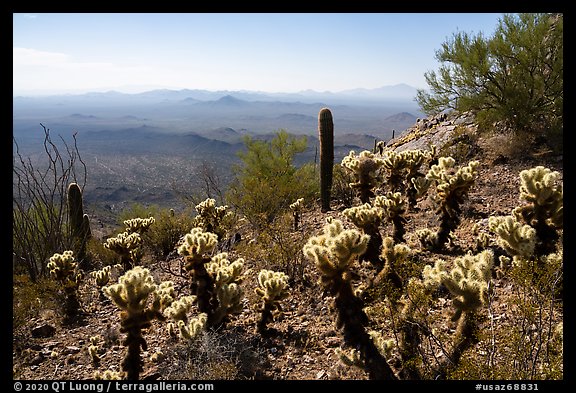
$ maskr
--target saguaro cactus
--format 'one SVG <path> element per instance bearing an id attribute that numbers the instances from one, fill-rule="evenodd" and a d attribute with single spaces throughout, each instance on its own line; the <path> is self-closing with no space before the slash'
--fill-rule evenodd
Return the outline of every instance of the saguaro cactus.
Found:
<path id="1" fill-rule="evenodd" d="M 86 245 L 91 236 L 91 232 L 88 215 L 84 214 L 82 197 L 82 193 L 78 184 L 73 182 L 69 184 L 67 191 L 67 202 L 69 222 L 73 242 L 73 246 L 77 256 L 78 260 L 83 261 L 86 255 Z"/>
<path id="2" fill-rule="evenodd" d="M 329 108 L 322 108 L 319 113 L 318 118 L 318 127 L 320 146 L 320 180 L 322 212 L 330 211 L 330 203 L 332 182 L 334 159 L 334 129 L 332 113 Z"/>

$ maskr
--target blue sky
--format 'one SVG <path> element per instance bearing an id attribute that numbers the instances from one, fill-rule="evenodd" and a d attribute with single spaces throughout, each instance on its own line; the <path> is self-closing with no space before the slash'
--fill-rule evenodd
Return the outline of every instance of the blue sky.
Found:
<path id="1" fill-rule="evenodd" d="M 439 67 L 434 54 L 456 31 L 492 36 L 502 14 L 490 13 L 251 13 L 59 13 L 14 13 L 13 18 L 13 94 L 46 94 L 114 90 L 126 92 L 138 92 L 158 88 L 224 90 L 248 90 L 268 92 L 296 92 L 309 89 L 335 92 L 356 88 L 375 88 L 403 83 L 419 88 L 427 88 L 424 73 Z"/>

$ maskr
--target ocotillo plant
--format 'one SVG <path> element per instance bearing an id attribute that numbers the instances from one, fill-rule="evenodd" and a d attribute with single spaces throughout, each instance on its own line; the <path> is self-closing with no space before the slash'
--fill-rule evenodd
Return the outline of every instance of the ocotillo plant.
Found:
<path id="1" fill-rule="evenodd" d="M 268 331 L 267 326 L 269 322 L 273 321 L 274 317 L 274 313 L 279 313 L 282 311 L 281 304 L 281 300 L 285 299 L 289 294 L 288 290 L 289 286 L 288 281 L 289 277 L 285 273 L 262 269 L 258 275 L 258 281 L 259 287 L 255 288 L 256 294 L 260 296 L 262 300 L 262 304 L 259 310 L 261 314 L 257 324 L 257 330 L 260 334 L 264 334 Z"/>
<path id="2" fill-rule="evenodd" d="M 143 361 L 141 357 L 141 350 L 147 350 L 147 344 L 142 334 L 143 330 L 149 328 L 154 318 L 163 321 L 167 319 L 162 312 L 173 302 L 174 290 L 172 282 L 163 282 L 157 286 L 148 269 L 137 266 L 119 278 L 119 283 L 103 288 L 105 295 L 121 309 L 121 332 L 128 334 L 122 344 L 127 347 L 127 353 L 122 363 L 122 369 L 126 374 L 128 380 L 138 380 L 143 367 Z"/>
<path id="3" fill-rule="evenodd" d="M 88 214 L 84 214 L 83 206 L 82 193 L 77 183 L 70 183 L 67 190 L 67 202 L 69 222 L 75 252 L 79 261 L 83 261 L 86 256 L 86 249 L 87 243 L 91 236 L 91 232 Z"/>
<path id="4" fill-rule="evenodd" d="M 318 127 L 320 150 L 320 182 L 321 204 L 321 211 L 325 212 L 330 210 L 330 205 L 332 182 L 334 159 L 334 127 L 332 114 L 329 108 L 322 108 L 319 113 L 318 118 Z"/>
<path id="5" fill-rule="evenodd" d="M 428 172 L 425 178 L 414 179 L 413 183 L 421 196 L 429 187 L 432 183 L 436 185 L 435 193 L 432 197 L 436 207 L 436 212 L 439 216 L 440 220 L 440 228 L 436 233 L 428 229 L 424 229 L 417 231 L 419 237 L 422 244 L 426 247 L 434 251 L 441 250 L 449 239 L 452 231 L 458 227 L 460 220 L 461 206 L 467 197 L 470 188 L 474 185 L 478 173 L 479 161 L 471 161 L 467 166 L 459 168 L 454 174 L 455 160 L 451 157 L 440 157 L 438 165 L 433 165 Z"/>
<path id="6" fill-rule="evenodd" d="M 75 260 L 72 250 L 67 250 L 60 254 L 56 253 L 51 257 L 47 266 L 50 272 L 51 276 L 55 278 L 60 284 L 66 296 L 65 311 L 67 317 L 72 317 L 78 313 L 80 306 L 78 295 L 78 289 L 82 279 L 82 275 Z"/>
<path id="7" fill-rule="evenodd" d="M 372 340 L 365 328 L 369 320 L 363 309 L 363 301 L 355 295 L 351 283 L 351 274 L 349 270 L 352 264 L 358 256 L 365 252 L 370 237 L 355 230 L 345 230 L 341 221 L 334 219 L 324 227 L 322 235 L 311 237 L 303 248 L 304 255 L 313 260 L 321 275 L 321 283 L 325 288 L 329 295 L 334 296 L 335 309 L 338 313 L 336 327 L 343 330 L 344 340 L 347 345 L 359 351 L 359 359 L 371 379 L 397 379 L 392 370 Z"/>
<path id="8" fill-rule="evenodd" d="M 370 203 L 370 198 L 375 197 L 374 190 L 382 184 L 383 180 L 381 169 L 384 163 L 383 159 L 378 157 L 369 151 L 365 150 L 358 155 L 356 155 L 355 151 L 351 151 L 347 156 L 343 158 L 341 165 L 351 171 L 356 181 L 349 185 L 355 190 L 362 203 Z"/>
<path id="9" fill-rule="evenodd" d="M 297 231 L 298 229 L 301 215 L 304 198 L 299 198 L 293 203 L 289 206 L 292 212 L 294 220 L 294 230 Z"/>
<path id="10" fill-rule="evenodd" d="M 442 363 L 438 374 L 438 378 L 445 378 L 451 368 L 458 364 L 464 352 L 478 341 L 478 333 L 477 310 L 487 303 L 491 272 L 494 260 L 493 250 L 486 250 L 476 255 L 468 254 L 454 260 L 453 268 L 449 271 L 444 260 L 437 260 L 434 267 L 427 265 L 423 271 L 424 284 L 430 288 L 437 287 L 441 284 L 445 286 L 455 298 L 451 301 L 456 311 L 451 321 L 458 322 L 454 340 L 454 346 L 447 360 Z"/>

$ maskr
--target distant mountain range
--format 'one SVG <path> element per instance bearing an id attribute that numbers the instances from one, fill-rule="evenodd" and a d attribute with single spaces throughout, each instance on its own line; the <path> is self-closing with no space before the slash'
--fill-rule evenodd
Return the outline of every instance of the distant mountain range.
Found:
<path id="1" fill-rule="evenodd" d="M 416 95 L 417 89 L 407 84 L 398 84 L 371 89 L 363 88 L 349 89 L 338 92 L 306 90 L 294 93 L 279 92 L 275 93 L 244 90 L 237 91 L 223 90 L 214 91 L 198 89 L 183 89 L 179 90 L 163 89 L 158 89 L 137 93 L 123 93 L 113 90 L 105 92 L 95 92 L 79 94 L 37 95 L 14 94 L 14 99 L 33 98 L 39 99 L 57 97 L 61 99 L 71 98 L 95 101 L 102 100 L 115 100 L 127 95 L 134 99 L 142 102 L 163 100 L 170 101 L 186 100 L 213 101 L 225 96 L 229 96 L 246 101 L 273 101 L 280 100 L 310 102 L 326 101 L 332 103 L 349 103 L 353 102 L 366 104 L 381 101 L 413 101 Z"/>
<path id="2" fill-rule="evenodd" d="M 203 162 L 208 162 L 215 166 L 224 183 L 231 180 L 233 165 L 239 162 L 238 152 L 245 148 L 243 139 L 246 135 L 263 140 L 271 140 L 280 128 L 294 135 L 307 135 L 307 150 L 294 159 L 297 165 L 317 160 L 318 136 L 318 112 L 324 107 L 330 107 L 334 120 L 334 146 L 335 162 L 339 161 L 352 150 L 360 151 L 373 148 L 375 140 L 388 141 L 395 130 L 397 136 L 416 122 L 417 117 L 423 117 L 413 99 L 417 90 L 404 84 L 373 89 L 354 89 L 336 93 L 308 91 L 296 93 L 268 93 L 245 91 L 170 90 L 162 89 L 133 94 L 112 91 L 81 94 L 28 97 L 20 96 L 13 98 L 13 135 L 20 152 L 34 156 L 42 155 L 44 134 L 40 123 L 49 129 L 54 140 L 59 136 L 71 143 L 76 134 L 79 148 L 90 175 L 90 184 L 87 201 L 115 204 L 121 200 L 156 201 L 159 197 L 163 202 L 175 197 L 171 190 L 173 185 L 188 181 L 186 187 L 191 190 L 203 186 L 194 183 L 198 166 Z"/>

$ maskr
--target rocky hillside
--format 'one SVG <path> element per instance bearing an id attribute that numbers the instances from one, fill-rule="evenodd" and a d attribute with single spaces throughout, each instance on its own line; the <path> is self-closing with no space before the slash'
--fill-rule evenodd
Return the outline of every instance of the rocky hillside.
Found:
<path id="1" fill-rule="evenodd" d="M 271 323 L 269 335 L 261 335 L 255 329 L 259 317 L 256 272 L 267 266 L 251 252 L 257 246 L 247 225 L 236 228 L 243 241 L 228 250 L 230 259 L 245 258 L 244 269 L 252 271 L 242 283 L 244 293 L 242 309 L 218 330 L 203 332 L 194 343 L 186 343 L 169 335 L 165 323 L 154 321 L 144 333 L 148 348 L 143 352 L 144 370 L 140 377 L 151 380 L 364 380 L 369 378 L 366 370 L 340 361 L 338 350 L 346 350 L 341 329 L 337 328 L 334 300 L 318 283 L 320 276 L 313 262 L 297 254 L 308 237 L 320 235 L 328 217 L 343 221 L 348 229 L 355 227 L 343 214 L 344 206 L 335 201 L 332 211 L 322 214 L 318 205 L 304 210 L 298 230 L 285 228 L 283 233 L 285 249 L 295 248 L 292 269 L 300 269 L 287 297 L 282 302 L 283 314 Z M 450 262 L 477 248 L 478 232 L 488 234 L 492 245 L 497 241 L 488 229 L 488 218 L 494 215 L 508 215 L 519 203 L 520 171 L 540 165 L 563 174 L 563 157 L 544 146 L 519 155 L 511 140 L 503 135 L 479 137 L 473 117 L 467 114 L 443 115 L 422 119 L 387 143 L 386 149 L 395 150 L 428 149 L 434 144 L 440 156 L 453 155 L 459 167 L 474 159 L 480 162 L 477 180 L 462 206 L 461 221 L 448 248 L 440 253 L 424 250 L 416 235 L 418 229 L 438 227 L 438 218 L 429 200 L 419 200 L 417 207 L 406 214 L 406 245 L 414 252 L 413 263 L 420 270 L 440 259 Z M 494 272 L 491 282 L 489 304 L 481 310 L 479 341 L 466 352 L 462 365 L 449 379 L 530 379 L 563 379 L 563 365 L 555 363 L 550 348 L 553 328 L 563 321 L 562 300 L 541 296 L 521 287 L 513 277 L 499 276 Z M 74 321 L 65 322 L 55 302 L 37 303 L 35 316 L 14 331 L 13 348 L 13 378 L 38 380 L 53 379 L 76 380 L 93 378 L 95 371 L 120 370 L 125 351 L 122 341 L 125 335 L 119 330 L 120 314 L 116 306 L 100 295 L 93 281 L 87 278 L 80 287 L 80 298 L 84 313 Z M 454 312 L 451 293 L 444 289 L 437 292 L 427 313 L 427 323 L 430 329 L 419 345 L 423 361 L 420 365 L 425 379 L 434 379 L 434 367 L 451 347 L 457 324 L 450 319 Z M 164 261 L 146 260 L 145 265 L 157 280 L 172 280 L 179 296 L 187 295 L 189 290 L 186 277 L 180 274 L 182 260 L 176 252 Z M 379 332 L 387 339 L 394 339 L 394 314 L 390 314 L 390 304 L 383 298 L 374 297 L 365 300 L 369 319 L 366 329 Z M 355 267 L 355 288 L 378 273 L 369 266 L 357 263 Z M 95 362 L 88 351 L 92 337 L 96 337 L 100 362 Z M 400 355 L 393 350 L 389 356 L 391 368 L 400 367 Z M 387 224 L 378 229 L 383 237 L 392 235 L 392 226 Z M 537 299 L 539 308 L 526 299 Z M 540 320 L 533 315 L 540 312 Z M 529 352 L 538 346 L 538 352 Z"/>

